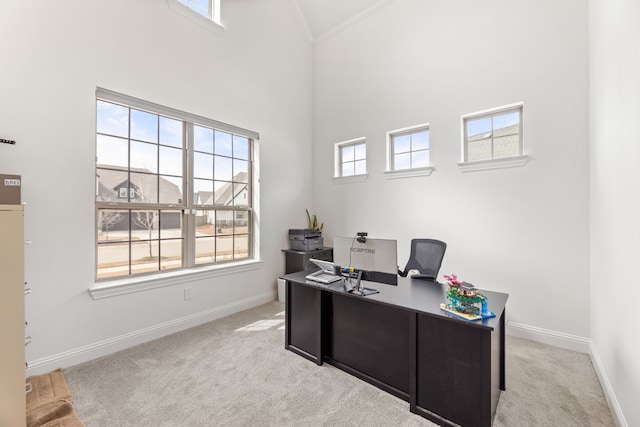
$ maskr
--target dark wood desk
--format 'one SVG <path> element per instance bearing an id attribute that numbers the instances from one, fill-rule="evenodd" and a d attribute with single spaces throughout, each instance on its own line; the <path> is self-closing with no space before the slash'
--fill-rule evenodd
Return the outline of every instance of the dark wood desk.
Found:
<path id="1" fill-rule="evenodd" d="M 380 293 L 364 297 L 347 293 L 340 282 L 328 286 L 305 281 L 306 271 L 282 276 L 286 281 L 286 329 L 285 348 L 320 365 L 325 361 L 410 403 L 410 411 L 441 425 L 492 426 L 501 390 L 505 390 L 505 306 L 509 295 L 495 292 L 481 291 L 488 297 L 490 309 L 497 317 L 475 322 L 466 322 L 440 310 L 440 302 L 446 302 L 445 295 L 448 287 L 444 284 L 399 277 L 397 286 L 366 281 L 366 287 L 378 289 Z"/>

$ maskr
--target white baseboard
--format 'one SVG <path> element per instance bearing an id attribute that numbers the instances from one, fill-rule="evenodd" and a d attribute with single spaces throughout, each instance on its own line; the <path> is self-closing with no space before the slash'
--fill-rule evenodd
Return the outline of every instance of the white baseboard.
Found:
<path id="1" fill-rule="evenodd" d="M 628 427 L 628 423 L 627 423 L 617 399 L 616 396 L 598 352 L 592 340 L 590 346 L 590 354 L 593 365 L 601 385 L 615 423 L 617 427 Z"/>
<path id="2" fill-rule="evenodd" d="M 43 358 L 28 362 L 28 367 L 26 371 L 26 376 L 36 375 L 86 362 L 149 341 L 183 330 L 245 310 L 276 300 L 275 292 L 269 292 L 263 294 L 204 311 L 118 336 Z"/>
<path id="3" fill-rule="evenodd" d="M 592 340 L 588 338 L 573 335 L 517 323 L 508 322 L 506 328 L 506 333 L 509 335 L 531 340 L 532 341 L 550 345 L 570 350 L 589 354 L 596 373 L 600 382 L 614 421 L 617 427 L 628 427 L 628 426 L 616 397 L 601 360 Z"/>
<path id="4" fill-rule="evenodd" d="M 587 338 L 559 332 L 531 326 L 512 322 L 507 322 L 506 329 L 506 334 L 562 348 L 583 353 L 589 353 L 591 340 Z"/>

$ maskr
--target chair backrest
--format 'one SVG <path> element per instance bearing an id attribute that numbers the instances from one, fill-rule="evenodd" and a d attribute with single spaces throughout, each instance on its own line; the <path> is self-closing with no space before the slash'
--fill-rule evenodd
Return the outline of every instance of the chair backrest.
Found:
<path id="1" fill-rule="evenodd" d="M 404 276 L 411 270 L 418 270 L 422 274 L 427 275 L 436 279 L 446 250 L 447 245 L 445 242 L 433 239 L 413 239 L 411 242 L 411 251 L 410 256 L 404 271 Z"/>

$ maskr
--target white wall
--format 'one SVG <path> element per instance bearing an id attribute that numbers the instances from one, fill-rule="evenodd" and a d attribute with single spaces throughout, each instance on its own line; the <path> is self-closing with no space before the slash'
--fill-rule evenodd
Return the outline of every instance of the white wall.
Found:
<path id="1" fill-rule="evenodd" d="M 614 394 L 618 404 L 610 402 L 611 409 L 620 417 L 623 412 L 628 426 L 640 426 L 640 409 L 638 405 L 640 393 L 640 324 L 638 320 L 637 287 L 636 283 L 640 274 L 638 251 L 640 244 L 640 205 L 639 198 L 640 171 L 637 164 L 640 157 L 640 130 L 637 123 L 640 112 L 640 52 L 637 47 L 640 42 L 640 4 L 635 0 L 590 0 L 590 18 L 591 114 L 590 118 L 591 130 L 590 206 L 591 220 L 591 298 L 592 318 L 591 327 L 593 347 L 603 386 L 610 394 Z"/>
<path id="2" fill-rule="evenodd" d="M 0 145 L 0 172 L 22 174 L 26 217 L 26 238 L 34 242 L 26 251 L 26 278 L 33 292 L 26 300 L 26 313 L 33 342 L 26 349 L 34 373 L 88 359 L 217 316 L 275 299 L 277 275 L 285 272 L 281 250 L 287 243 L 287 228 L 304 225 L 304 208 L 311 206 L 311 48 L 293 3 L 259 0 L 223 1 L 223 34 L 213 34 L 169 8 L 165 0 L 140 0 L 80 1 L 67 0 L 54 2 L 3 1 L 0 5 L 1 64 L 0 69 L 0 137 L 17 140 L 16 146 Z M 97 86 L 260 132 L 261 177 L 260 210 L 262 263 L 257 270 L 190 282 L 194 300 L 183 301 L 183 284 L 93 301 L 87 289 L 94 285 L 94 236 L 95 90 Z"/>
<path id="3" fill-rule="evenodd" d="M 314 199 L 320 219 L 324 221 L 329 244 L 332 236 L 368 231 L 371 237 L 397 238 L 399 245 L 399 264 L 403 267 L 408 257 L 411 237 L 440 238 L 449 244 L 440 274 L 454 273 L 481 288 L 510 293 L 506 315 L 514 331 L 534 331 L 560 338 L 587 350 L 589 332 L 588 223 L 588 63 L 587 3 L 581 0 L 476 1 L 397 0 L 314 47 Z M 532 159 L 525 167 L 462 173 L 456 164 L 460 161 L 460 115 L 520 101 L 524 102 L 524 147 Z M 436 170 L 430 177 L 387 180 L 382 173 L 385 167 L 385 132 L 427 122 L 431 124 L 431 158 Z M 362 136 L 367 137 L 368 180 L 362 183 L 333 184 L 333 144 Z"/>

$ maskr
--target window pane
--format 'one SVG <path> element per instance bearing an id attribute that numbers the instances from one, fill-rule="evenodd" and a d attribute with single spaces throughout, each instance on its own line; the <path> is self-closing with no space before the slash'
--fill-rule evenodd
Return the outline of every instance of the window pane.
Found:
<path id="1" fill-rule="evenodd" d="M 471 139 L 472 137 L 481 135 L 482 134 L 486 134 L 491 132 L 491 120 L 490 116 L 485 118 L 473 119 L 467 121 L 467 139 Z"/>
<path id="2" fill-rule="evenodd" d="M 228 133 L 216 130 L 215 133 L 215 154 L 227 156 L 232 157 L 232 135 Z"/>
<path id="3" fill-rule="evenodd" d="M 233 164 L 234 172 L 233 180 L 239 182 L 248 182 L 249 175 L 248 174 L 248 170 L 249 162 L 242 160 L 238 160 L 234 159 Z"/>
<path id="4" fill-rule="evenodd" d="M 413 151 L 420 150 L 425 150 L 429 148 L 429 131 L 421 131 L 423 132 L 414 133 L 411 138 L 412 140 L 411 148 Z"/>
<path id="5" fill-rule="evenodd" d="M 195 219 L 196 227 L 196 237 L 211 236 L 215 236 L 215 218 L 216 210 L 197 210 Z"/>
<path id="6" fill-rule="evenodd" d="M 213 179 L 213 155 L 200 153 L 195 152 L 194 155 L 194 177 L 200 178 Z"/>
<path id="7" fill-rule="evenodd" d="M 155 240 L 159 238 L 159 210 L 131 210 L 131 235 L 132 241 L 139 240 Z M 150 253 L 149 256 L 153 256 Z"/>
<path id="8" fill-rule="evenodd" d="M 157 173 L 158 151 L 158 145 L 140 142 L 131 141 L 131 147 L 130 168 L 150 172 Z"/>
<path id="9" fill-rule="evenodd" d="M 212 129 L 194 125 L 194 150 L 209 153 L 213 153 L 213 131 Z"/>
<path id="10" fill-rule="evenodd" d="M 222 261 L 233 260 L 233 236 L 221 236 L 216 238 L 216 262 Z"/>
<path id="11" fill-rule="evenodd" d="M 117 171 L 106 169 L 102 169 L 98 168 L 96 171 L 96 201 L 116 201 L 118 198 L 118 188 L 123 186 L 127 187 L 128 174 L 124 171 Z"/>
<path id="12" fill-rule="evenodd" d="M 342 166 L 342 176 L 349 176 L 354 175 L 354 170 L 355 172 L 354 166 L 354 162 L 350 162 L 346 163 L 343 163 Z"/>
<path id="13" fill-rule="evenodd" d="M 130 173 L 130 188 L 134 189 L 135 193 L 135 197 L 130 201 L 140 203 L 158 203 L 158 176 L 154 175 L 137 173 Z"/>
<path id="14" fill-rule="evenodd" d="M 97 278 L 105 278 L 125 275 L 129 274 L 129 240 L 118 243 L 98 244 L 97 251 Z"/>
<path id="15" fill-rule="evenodd" d="M 157 143 L 158 141 L 158 117 L 157 115 L 138 110 L 131 109 L 131 139 L 135 139 L 145 141 Z"/>
<path id="16" fill-rule="evenodd" d="M 249 248 L 248 235 L 236 235 L 234 241 L 234 259 L 248 258 L 249 254 Z"/>
<path id="17" fill-rule="evenodd" d="M 184 200 L 182 194 L 182 178 L 165 176 L 159 176 L 159 203 L 170 204 L 183 204 Z"/>
<path id="18" fill-rule="evenodd" d="M 131 241 L 131 274 L 137 274 L 146 272 L 159 271 L 159 240 L 146 240 L 142 241 Z"/>
<path id="19" fill-rule="evenodd" d="M 511 135 L 509 136 L 501 137 L 497 137 L 493 139 L 494 146 L 493 149 L 493 157 L 498 158 L 516 156 L 520 155 L 519 135 Z"/>
<path id="20" fill-rule="evenodd" d="M 173 269 L 182 267 L 182 248 L 183 240 L 181 239 L 160 240 L 160 270 L 166 270 Z"/>
<path id="21" fill-rule="evenodd" d="M 342 162 L 346 162 L 355 160 L 354 159 L 355 151 L 354 146 L 346 146 L 341 148 L 341 156 Z"/>
<path id="22" fill-rule="evenodd" d="M 409 169 L 411 166 L 411 157 L 410 153 L 402 153 L 404 154 L 399 154 L 394 156 L 394 170 L 398 170 Z"/>
<path id="23" fill-rule="evenodd" d="M 429 165 L 429 151 L 427 150 L 423 150 L 421 151 L 417 151 L 412 153 L 412 161 L 411 166 L 414 168 L 428 167 Z"/>
<path id="24" fill-rule="evenodd" d="M 183 147 L 183 126 L 181 121 L 160 116 L 160 144 L 181 148 Z"/>
<path id="25" fill-rule="evenodd" d="M 159 224 L 160 228 L 160 239 L 171 239 L 182 238 L 182 212 L 179 210 L 162 210 L 160 213 L 160 220 Z M 163 257 L 167 254 L 163 253 Z"/>
<path id="26" fill-rule="evenodd" d="M 105 136 L 103 135 L 97 135 L 96 152 L 97 159 L 95 164 L 103 166 L 116 166 L 126 168 L 128 167 L 128 141 L 125 139 Z"/>
<path id="27" fill-rule="evenodd" d="M 235 211 L 235 233 L 249 233 L 249 211 Z"/>
<path id="28" fill-rule="evenodd" d="M 491 138 L 487 139 L 483 139 L 476 141 L 472 141 L 468 142 L 467 147 L 467 157 L 466 161 L 475 161 L 482 160 L 491 159 L 492 156 L 491 151 Z"/>
<path id="29" fill-rule="evenodd" d="M 232 186 L 232 182 L 215 181 L 214 186 L 215 195 L 214 198 L 214 203 L 217 205 L 227 206 L 231 206 L 233 202 Z"/>
<path id="30" fill-rule="evenodd" d="M 519 133 L 520 111 L 514 111 L 494 116 L 493 121 L 493 128 L 497 135 L 499 130 L 501 130 L 500 135 Z"/>
<path id="31" fill-rule="evenodd" d="M 366 160 L 359 160 L 355 162 L 355 174 L 365 174 L 366 172 Z"/>
<path id="32" fill-rule="evenodd" d="M 98 211 L 98 224 L 97 237 L 99 243 L 128 241 L 129 237 L 129 214 L 128 210 L 104 210 L 102 209 Z"/>
<path id="33" fill-rule="evenodd" d="M 162 174 L 179 176 L 183 176 L 183 150 L 176 148 L 164 147 L 160 146 L 159 171 Z"/>
<path id="34" fill-rule="evenodd" d="M 196 179 L 194 181 L 194 203 L 200 205 L 213 205 L 213 181 Z"/>
<path id="35" fill-rule="evenodd" d="M 216 216 L 216 230 L 218 235 L 223 234 L 233 234 L 233 211 L 217 211 Z"/>
<path id="36" fill-rule="evenodd" d="M 233 137 L 233 157 L 241 159 L 248 160 L 249 158 L 249 139 L 235 135 Z"/>
<path id="37" fill-rule="evenodd" d="M 233 202 L 234 206 L 249 206 L 248 187 L 247 183 L 233 183 L 234 193 L 234 200 Z"/>
<path id="38" fill-rule="evenodd" d="M 215 237 L 206 237 L 204 238 L 196 238 L 196 246 L 195 248 L 196 254 L 195 264 L 206 264 L 215 262 Z"/>
<path id="39" fill-rule="evenodd" d="M 214 177 L 216 180 L 220 180 L 231 181 L 233 176 L 232 173 L 232 158 L 223 157 L 216 155 L 215 158 Z"/>
<path id="40" fill-rule="evenodd" d="M 402 136 L 397 136 L 393 138 L 393 151 L 395 154 L 404 153 L 410 151 L 411 147 L 411 135 L 400 135 Z"/>
<path id="41" fill-rule="evenodd" d="M 366 157 L 366 144 L 359 144 L 355 146 L 355 159 L 358 160 L 365 159 Z"/>
<path id="42" fill-rule="evenodd" d="M 128 107 L 118 105 L 99 100 L 97 102 L 97 132 L 117 136 L 128 137 L 129 127 L 129 111 Z"/>

